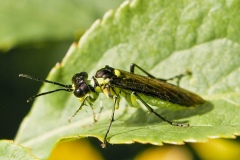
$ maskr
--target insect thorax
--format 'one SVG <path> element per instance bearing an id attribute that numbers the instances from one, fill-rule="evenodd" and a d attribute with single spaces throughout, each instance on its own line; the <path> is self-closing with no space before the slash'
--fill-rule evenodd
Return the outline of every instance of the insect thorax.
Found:
<path id="1" fill-rule="evenodd" d="M 111 87 L 109 84 L 110 79 L 108 78 L 105 79 L 101 78 L 94 78 L 97 80 L 98 84 L 98 86 L 95 86 L 95 90 L 97 93 L 101 93 L 101 92 L 105 94 L 108 98 L 113 98 L 114 96 L 118 96 L 120 91 L 120 89 L 119 88 Z"/>
<path id="2" fill-rule="evenodd" d="M 95 81 L 94 88 L 96 92 L 100 93 L 100 92 L 104 93 L 107 97 L 112 98 L 119 95 L 120 90 L 121 89 L 110 86 L 110 83 L 113 78 L 116 78 L 120 76 L 122 74 L 119 71 L 106 65 L 104 68 L 102 68 L 96 72 L 95 77 L 93 78 Z"/>

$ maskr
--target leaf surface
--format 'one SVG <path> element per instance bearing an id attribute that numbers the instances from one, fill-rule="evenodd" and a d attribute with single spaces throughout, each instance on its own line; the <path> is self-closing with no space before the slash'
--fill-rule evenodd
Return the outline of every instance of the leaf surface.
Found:
<path id="1" fill-rule="evenodd" d="M 106 65 L 128 71 L 130 63 L 135 63 L 159 78 L 169 78 L 185 72 L 187 69 L 193 72 L 192 76 L 183 77 L 179 86 L 202 96 L 208 102 L 203 105 L 188 108 L 170 104 L 162 105 L 162 101 L 156 102 L 155 111 L 171 121 L 190 123 L 190 128 L 172 126 L 147 113 L 145 108 L 133 108 L 126 105 L 125 100 L 121 100 L 120 107 L 116 112 L 115 120 L 108 136 L 108 142 L 114 144 L 140 142 L 160 145 L 164 143 L 181 144 L 185 142 L 205 142 L 209 138 L 216 138 L 220 137 L 233 138 L 240 133 L 240 59 L 240 38 L 239 25 L 240 21 L 239 12 L 240 4 L 238 0 L 227 1 L 209 0 L 194 1 L 186 0 L 165 1 L 161 0 L 135 0 L 130 2 L 126 1 L 115 11 L 110 11 L 106 13 L 102 20 L 96 21 L 77 44 L 72 45 L 62 63 L 55 66 L 50 73 L 47 79 L 66 84 L 71 84 L 71 77 L 76 73 L 83 71 L 89 72 L 89 79 L 95 74 L 97 70 Z M 113 101 L 102 94 L 94 104 L 94 110 L 97 116 L 102 104 L 104 108 L 97 123 L 93 124 L 92 108 L 84 106 L 70 124 L 67 119 L 72 116 L 81 104 L 71 93 L 60 92 L 37 98 L 30 113 L 24 120 L 16 138 L 16 142 L 33 149 L 34 154 L 40 157 L 46 158 L 57 141 L 62 138 L 78 138 L 92 136 L 102 140 L 108 127 L 113 105 Z M 57 87 L 45 83 L 39 92 L 49 91 Z M 149 101 L 155 101 L 150 96 Z"/>
<path id="2" fill-rule="evenodd" d="M 39 159 L 37 158 L 31 154 L 31 150 L 28 148 L 18 145 L 14 144 L 13 141 L 7 140 L 0 140 L 0 159 L 9 160 L 22 159 L 31 160 L 35 160 Z"/>

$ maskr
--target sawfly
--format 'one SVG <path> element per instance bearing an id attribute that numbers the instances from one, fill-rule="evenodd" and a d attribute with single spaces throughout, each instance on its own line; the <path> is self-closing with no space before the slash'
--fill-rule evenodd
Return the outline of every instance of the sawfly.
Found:
<path id="1" fill-rule="evenodd" d="M 166 119 L 161 115 L 154 111 L 152 107 L 144 101 L 142 97 L 145 96 L 156 98 L 165 101 L 187 107 L 205 103 L 205 100 L 196 94 L 174 85 L 167 82 L 169 80 L 176 78 L 179 80 L 185 75 L 183 74 L 179 75 L 173 78 L 167 79 L 163 79 L 157 78 L 147 72 L 136 64 L 130 64 L 130 72 L 125 71 L 118 69 L 113 68 L 107 65 L 96 72 L 95 76 L 92 77 L 92 79 L 88 80 L 88 75 L 86 72 L 82 72 L 75 74 L 72 78 L 72 85 L 65 85 L 60 83 L 42 79 L 24 74 L 20 74 L 19 76 L 42 82 L 54 84 L 63 87 L 58 89 L 38 94 L 33 96 L 27 100 L 28 102 L 33 100 L 35 98 L 44 95 L 59 91 L 73 92 L 76 97 L 82 102 L 79 108 L 72 117 L 76 115 L 79 110 L 86 104 L 92 105 L 98 97 L 100 93 L 104 93 L 107 97 L 113 99 L 114 102 L 112 112 L 111 119 L 103 140 L 102 147 L 104 148 L 106 147 L 107 137 L 111 127 L 114 120 L 114 116 L 116 108 L 118 108 L 119 102 L 121 97 L 125 97 L 125 98 L 131 106 L 136 107 L 138 100 L 147 108 L 149 112 L 155 115 L 163 121 L 175 126 L 188 126 L 188 124 L 183 124 L 170 121 Z M 137 68 L 145 74 L 145 76 L 133 73 L 135 68 Z"/>

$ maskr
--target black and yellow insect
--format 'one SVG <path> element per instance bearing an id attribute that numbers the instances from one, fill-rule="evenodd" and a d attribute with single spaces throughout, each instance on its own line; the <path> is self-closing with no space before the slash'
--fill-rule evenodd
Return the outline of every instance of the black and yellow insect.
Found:
<path id="1" fill-rule="evenodd" d="M 72 85 L 66 85 L 51 81 L 41 79 L 24 74 L 20 74 L 19 76 L 56 85 L 63 87 L 63 88 L 58 89 L 51 91 L 38 94 L 28 99 L 28 102 L 39 96 L 44 95 L 63 90 L 64 91 L 73 92 L 76 97 L 82 102 L 79 108 L 72 117 L 79 111 L 86 102 L 91 106 L 98 97 L 99 93 L 104 93 L 108 97 L 113 99 L 114 103 L 110 123 L 104 137 L 102 145 L 103 149 L 106 146 L 107 138 L 109 132 L 112 124 L 114 120 L 114 115 L 115 111 L 119 104 L 120 97 L 125 97 L 130 105 L 136 107 L 137 103 L 137 99 L 147 108 L 149 112 L 153 113 L 163 121 L 175 126 L 188 126 L 188 124 L 184 124 L 172 122 L 166 119 L 156 112 L 154 111 L 152 107 L 143 100 L 142 96 L 147 96 L 160 99 L 166 101 L 188 107 L 190 106 L 194 106 L 198 104 L 202 104 L 206 101 L 199 96 L 191 92 L 167 82 L 168 80 L 156 78 L 144 70 L 136 64 L 131 64 L 130 68 L 130 72 L 124 71 L 119 69 L 115 69 L 106 65 L 105 67 L 97 71 L 94 77 L 90 80 L 88 80 L 88 75 L 86 72 L 82 72 L 75 74 L 72 78 Z M 146 76 L 139 75 L 134 73 L 134 68 L 136 67 L 146 74 Z M 173 78 L 178 78 L 178 82 L 184 74 L 175 77 Z"/>

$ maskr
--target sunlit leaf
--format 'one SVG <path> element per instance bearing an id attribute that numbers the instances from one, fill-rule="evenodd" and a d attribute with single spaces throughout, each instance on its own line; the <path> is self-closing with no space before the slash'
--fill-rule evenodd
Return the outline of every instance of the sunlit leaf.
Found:
<path id="1" fill-rule="evenodd" d="M 37 160 L 38 158 L 32 155 L 31 150 L 28 148 L 18 145 L 14 144 L 13 141 L 5 140 L 1 140 L 0 143 L 0 159 L 9 160 L 23 159 L 30 160 Z"/>
<path id="2" fill-rule="evenodd" d="M 96 21 L 81 39 L 78 44 L 73 44 L 62 63 L 54 67 L 47 78 L 65 84 L 71 84 L 71 77 L 78 72 L 85 71 L 89 73 L 89 78 L 93 77 L 95 72 L 106 64 L 124 70 L 129 70 L 130 63 L 136 63 L 157 77 L 169 78 L 190 70 L 193 74 L 182 79 L 180 86 L 198 94 L 207 100 L 206 104 L 190 108 L 173 105 L 163 106 L 158 102 L 156 111 L 167 119 L 179 122 L 188 122 L 191 127 L 175 127 L 163 122 L 147 112 L 145 108 L 134 108 L 127 106 L 123 100 L 116 112 L 115 120 L 108 136 L 108 142 L 116 145 L 120 143 L 132 143 L 136 142 L 160 145 L 164 143 L 181 144 L 185 142 L 203 142 L 210 138 L 227 137 L 232 138 L 240 134 L 240 53 L 239 39 L 240 33 L 239 27 L 240 19 L 238 15 L 240 6 L 237 0 L 228 1 L 210 0 L 193 1 L 181 0 L 168 1 L 160 0 L 136 0 L 129 2 L 127 1 L 116 10 L 107 12 L 102 20 Z M 84 107 L 69 124 L 67 119 L 72 116 L 80 105 L 79 100 L 70 93 L 59 92 L 51 95 L 37 98 L 30 113 L 24 120 L 16 138 L 17 142 L 31 148 L 36 155 L 44 158 L 48 157 L 51 150 L 58 140 L 65 137 L 72 138 L 78 138 L 92 136 L 102 140 L 108 127 L 113 105 L 113 101 L 101 95 L 94 105 L 96 115 L 103 104 L 104 108 L 97 123 L 93 124 L 93 115 L 90 107 Z M 41 88 L 40 92 L 48 91 L 57 87 L 47 84 Z"/>

